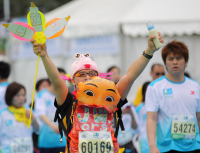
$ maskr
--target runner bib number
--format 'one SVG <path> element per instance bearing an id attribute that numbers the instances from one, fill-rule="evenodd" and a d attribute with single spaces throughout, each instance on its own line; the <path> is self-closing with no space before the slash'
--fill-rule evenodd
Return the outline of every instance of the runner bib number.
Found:
<path id="1" fill-rule="evenodd" d="M 172 138 L 175 139 L 195 139 L 196 133 L 196 127 L 194 121 L 194 117 L 192 116 L 179 116 L 175 115 L 174 117 L 173 115 L 172 122 L 172 126 L 171 130 Z"/>
<path id="2" fill-rule="evenodd" d="M 79 132 L 79 143 L 78 150 L 79 148 L 79 153 L 113 153 L 114 151 L 112 140 L 112 138 L 110 132 L 104 131 L 87 131 L 83 132 Z"/>
<path id="3" fill-rule="evenodd" d="M 12 153 L 33 153 L 33 149 L 32 138 L 16 138 L 11 141 L 11 145 Z"/>

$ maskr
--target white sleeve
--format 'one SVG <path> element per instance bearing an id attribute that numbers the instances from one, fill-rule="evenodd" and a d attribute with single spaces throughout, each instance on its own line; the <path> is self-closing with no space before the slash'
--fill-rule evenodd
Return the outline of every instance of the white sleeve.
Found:
<path id="1" fill-rule="evenodd" d="M 44 96 L 40 96 L 42 97 L 38 97 L 35 102 L 35 112 L 36 116 L 40 117 L 42 115 L 46 115 L 46 102 Z"/>
<path id="2" fill-rule="evenodd" d="M 199 83 L 198 92 L 198 103 L 197 112 L 200 112 L 200 85 Z"/>
<path id="3" fill-rule="evenodd" d="M 148 113 L 149 112 L 157 112 L 159 109 L 159 104 L 157 98 L 158 94 L 157 96 L 154 88 L 152 88 L 154 87 L 149 85 L 147 89 L 145 100 L 145 107 Z"/>

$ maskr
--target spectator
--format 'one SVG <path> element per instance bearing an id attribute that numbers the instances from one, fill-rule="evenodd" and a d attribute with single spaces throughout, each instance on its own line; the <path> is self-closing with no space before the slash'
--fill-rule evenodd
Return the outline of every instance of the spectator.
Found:
<path id="1" fill-rule="evenodd" d="M 184 76 L 189 77 L 187 78 L 191 78 L 189 74 L 190 73 L 184 72 Z"/>
<path id="2" fill-rule="evenodd" d="M 42 90 L 47 89 L 50 85 L 51 84 L 49 79 L 41 79 L 37 81 L 36 85 L 36 89 L 37 93 L 41 91 Z M 38 143 L 38 134 L 34 133 L 32 134 L 34 149 L 34 153 L 38 153 L 39 152 Z M 34 106 L 33 104 L 33 108 L 34 110 Z M 35 102 L 34 103 L 35 105 Z M 31 107 L 31 104 L 30 105 Z"/>
<path id="3" fill-rule="evenodd" d="M 158 64 L 154 64 L 152 65 L 150 74 L 152 78 L 153 81 L 159 78 L 160 77 L 165 75 L 165 73 L 163 65 L 156 63 Z M 141 104 L 143 95 L 142 94 L 142 87 L 141 85 L 138 89 L 136 96 L 133 103 L 134 106 L 137 106 Z"/>
<path id="4" fill-rule="evenodd" d="M 37 81 L 36 86 L 36 91 L 38 92 L 44 89 L 47 89 L 49 86 L 51 84 L 49 79 L 41 79 Z"/>
<path id="5" fill-rule="evenodd" d="M 136 153 L 137 151 L 134 145 L 132 140 L 134 136 L 138 129 L 138 117 L 135 108 L 131 103 L 126 103 L 122 108 L 122 119 L 126 132 L 127 133 L 122 133 L 121 128 L 120 128 L 118 136 L 118 142 L 120 146 L 120 148 L 125 148 L 125 152 L 123 153 Z"/>
<path id="6" fill-rule="evenodd" d="M 48 89 L 41 90 L 38 94 L 38 96 L 35 103 L 35 109 L 36 113 L 40 120 L 41 125 L 39 138 L 38 143 L 39 141 L 38 145 L 40 149 L 40 153 L 48 153 L 63 152 L 65 151 L 66 139 L 65 140 L 64 138 L 62 143 L 60 143 L 60 138 L 58 125 L 59 124 L 54 122 L 54 116 L 56 111 L 56 107 L 54 106 L 55 94 L 54 96 L 53 86 L 51 83 L 50 85 L 48 88 Z M 65 73 L 63 69 L 58 68 L 58 70 L 60 73 L 60 75 L 64 75 Z"/>
<path id="7" fill-rule="evenodd" d="M 138 123 L 139 137 L 140 153 L 149 153 L 148 141 L 147 137 L 146 128 L 146 113 L 145 102 L 146 96 L 145 98 L 147 88 L 150 83 L 149 81 L 148 81 L 144 83 L 142 87 L 142 95 L 143 95 L 142 99 L 142 103 L 138 106 L 137 106 L 136 110 L 138 117 L 139 122 Z"/>
<path id="8" fill-rule="evenodd" d="M 112 72 L 111 76 L 110 74 L 111 79 L 109 80 L 111 80 L 116 84 L 117 84 L 120 78 L 120 69 L 116 66 L 110 66 L 112 67 L 108 68 L 107 73 Z"/>
<path id="9" fill-rule="evenodd" d="M 61 76 L 62 76 L 66 75 L 66 71 L 62 68 L 58 68 L 58 70 Z M 70 82 L 70 85 L 68 87 L 70 93 L 72 93 L 74 91 L 74 87 Z"/>
<path id="10" fill-rule="evenodd" d="M 30 129 L 28 129 L 30 113 L 30 111 L 24 107 L 24 105 L 26 98 L 26 92 L 25 87 L 20 84 L 13 82 L 8 87 L 6 91 L 5 100 L 8 107 L 0 112 L 0 152 L 4 153 L 25 152 L 29 153 L 33 152 L 33 147 L 32 134 L 33 130 L 36 132 L 40 131 L 39 130 L 39 125 L 34 114 L 32 114 L 32 123 Z"/>

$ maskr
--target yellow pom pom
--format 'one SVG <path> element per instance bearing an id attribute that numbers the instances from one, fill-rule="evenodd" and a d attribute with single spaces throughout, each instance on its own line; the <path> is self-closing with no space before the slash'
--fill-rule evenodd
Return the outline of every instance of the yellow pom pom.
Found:
<path id="1" fill-rule="evenodd" d="M 42 32 L 35 32 L 34 36 L 33 37 L 36 41 L 36 43 L 40 43 L 43 44 L 46 42 L 46 37 L 44 33 Z"/>

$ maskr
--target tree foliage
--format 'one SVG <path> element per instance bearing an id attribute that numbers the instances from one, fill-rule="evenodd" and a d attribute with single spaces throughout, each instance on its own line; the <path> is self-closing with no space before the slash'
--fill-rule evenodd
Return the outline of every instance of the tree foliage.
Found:
<path id="1" fill-rule="evenodd" d="M 50 11 L 54 9 L 71 1 L 72 0 L 10 0 L 10 16 L 11 18 L 15 17 L 19 17 L 26 16 L 29 11 L 30 3 L 30 2 L 34 2 L 34 4 L 38 7 L 41 12 L 45 13 Z M 4 18 L 4 0 L 0 0 L 0 20 L 3 20 Z"/>

